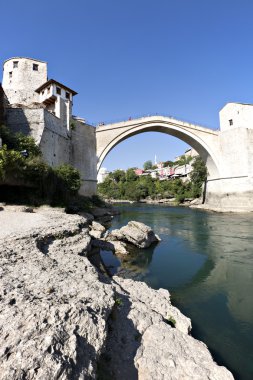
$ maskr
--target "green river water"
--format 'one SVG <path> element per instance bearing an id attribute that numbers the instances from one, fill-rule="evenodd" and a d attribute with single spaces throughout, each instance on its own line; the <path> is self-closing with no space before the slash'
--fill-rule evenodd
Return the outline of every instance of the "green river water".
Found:
<path id="1" fill-rule="evenodd" d="M 117 273 L 125 277 L 129 277 L 146 282 L 151 287 L 157 289 L 161 287 L 169 290 L 172 297 L 172 303 L 176 306 L 186 315 L 191 318 L 193 327 L 192 336 L 205 342 L 209 348 L 216 362 L 227 367 L 237 380 L 253 380 L 253 302 L 252 298 L 253 284 L 253 214 L 220 214 L 180 207 L 172 207 L 161 205 L 134 204 L 136 205 L 118 205 L 121 214 L 115 217 L 112 224 L 112 228 L 119 228 L 130 220 L 140 221 L 152 227 L 161 237 L 162 241 L 151 248 L 144 250 L 136 250 L 121 261 L 108 252 L 102 252 L 103 259 L 112 273 Z"/>

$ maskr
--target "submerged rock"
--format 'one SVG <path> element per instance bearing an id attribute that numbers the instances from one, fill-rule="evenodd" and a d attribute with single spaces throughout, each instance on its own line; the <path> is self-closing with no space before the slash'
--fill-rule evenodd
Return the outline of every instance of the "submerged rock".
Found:
<path id="1" fill-rule="evenodd" d="M 112 241 L 100 239 L 96 239 L 92 241 L 92 246 L 107 251 L 111 251 L 115 253 L 116 254 L 124 254 L 122 255 L 128 254 L 127 246 L 124 242 L 118 241 Z"/>
<path id="2" fill-rule="evenodd" d="M 119 229 L 114 230 L 108 235 L 107 240 L 120 240 L 125 241 L 134 245 L 140 248 L 145 248 L 149 247 L 152 243 L 160 241 L 160 238 L 155 234 L 151 228 L 143 223 L 134 221 L 130 221 L 127 225 Z"/>

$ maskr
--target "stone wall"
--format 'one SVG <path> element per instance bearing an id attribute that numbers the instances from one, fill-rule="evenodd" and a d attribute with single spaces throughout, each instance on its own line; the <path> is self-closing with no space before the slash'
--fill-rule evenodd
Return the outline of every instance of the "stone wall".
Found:
<path id="1" fill-rule="evenodd" d="M 97 185 L 96 152 L 96 145 L 95 128 L 76 120 L 72 121 L 73 129 L 69 132 L 60 119 L 42 107 L 32 108 L 27 107 L 17 108 L 8 107 L 6 110 L 6 118 L 8 127 L 14 132 L 22 132 L 33 137 L 41 149 L 44 159 L 49 165 L 56 166 L 64 163 L 73 165 L 80 173 L 82 181 L 82 185 L 80 191 L 81 195 L 90 196 L 96 194 Z"/>
<path id="2" fill-rule="evenodd" d="M 27 135 L 31 135 L 35 140 L 38 145 L 40 142 L 44 127 L 44 109 L 40 107 L 34 108 L 18 108 L 6 107 L 5 112 L 6 124 L 14 133 L 21 132 Z"/>
<path id="3" fill-rule="evenodd" d="M 78 169 L 81 175 L 82 181 L 82 185 L 80 191 L 81 195 L 90 196 L 96 194 L 97 184 L 97 167 L 96 148 L 96 144 L 95 127 L 88 125 L 74 119 L 73 123 L 74 129 L 72 129 L 71 144 L 72 142 L 71 155 L 71 164 Z"/>
<path id="4" fill-rule="evenodd" d="M 39 144 L 43 154 L 44 159 L 49 165 L 56 166 L 70 163 L 70 158 L 71 144 L 70 135 L 66 129 L 62 125 L 62 121 L 46 110 L 44 110 L 44 126 L 42 135 Z"/>
<path id="5" fill-rule="evenodd" d="M 19 132 L 32 136 L 40 147 L 44 158 L 47 163 L 53 166 L 56 166 L 63 163 L 69 163 L 70 157 L 70 137 L 66 129 L 62 127 L 61 120 L 56 117 L 45 109 L 40 107 L 38 108 L 28 108 L 24 107 L 20 108 L 10 108 L 6 108 L 6 123 L 8 126 L 14 133 Z"/>

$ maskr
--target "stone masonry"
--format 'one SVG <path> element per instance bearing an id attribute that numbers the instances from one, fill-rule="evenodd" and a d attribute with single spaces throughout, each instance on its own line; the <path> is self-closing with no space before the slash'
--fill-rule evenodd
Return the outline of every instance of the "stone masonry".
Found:
<path id="1" fill-rule="evenodd" d="M 4 123 L 14 132 L 22 132 L 32 136 L 40 147 L 45 161 L 50 165 L 55 166 L 66 163 L 70 164 L 77 168 L 81 174 L 82 184 L 80 193 L 84 195 L 92 195 L 96 193 L 96 145 L 95 128 L 78 119 L 72 118 L 72 106 L 73 98 L 77 93 L 66 86 L 52 79 L 48 81 L 47 72 L 47 63 L 36 59 L 17 57 L 6 60 L 4 64 L 3 79 L 0 94 L 0 124 Z"/>

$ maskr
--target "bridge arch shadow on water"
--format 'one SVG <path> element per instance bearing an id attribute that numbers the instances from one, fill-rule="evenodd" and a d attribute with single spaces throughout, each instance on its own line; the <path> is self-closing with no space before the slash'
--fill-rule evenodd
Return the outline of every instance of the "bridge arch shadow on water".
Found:
<path id="1" fill-rule="evenodd" d="M 98 162 L 97 166 L 97 170 L 99 170 L 104 160 L 112 149 L 123 141 L 135 135 L 147 132 L 158 132 L 173 136 L 183 141 L 188 144 L 197 151 L 206 164 L 210 178 L 218 178 L 220 173 L 219 168 L 218 152 L 219 140 L 219 132 L 213 130 L 170 118 L 161 116 L 151 116 L 139 119 L 129 120 L 125 122 L 118 123 L 99 126 L 96 130 L 97 148 L 97 158 Z"/>

